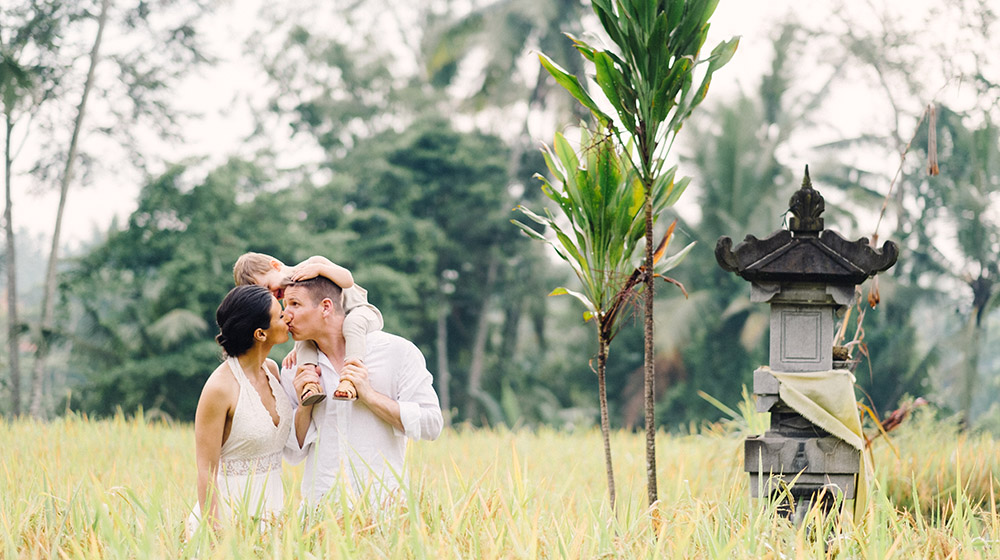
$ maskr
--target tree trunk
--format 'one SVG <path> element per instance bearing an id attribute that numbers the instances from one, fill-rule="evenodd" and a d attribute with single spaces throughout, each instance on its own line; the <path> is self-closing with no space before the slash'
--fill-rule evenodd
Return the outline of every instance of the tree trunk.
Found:
<path id="1" fill-rule="evenodd" d="M 978 368 L 980 359 L 981 345 L 985 330 L 983 318 L 993 294 L 993 280 L 981 274 L 979 277 L 969 283 L 973 293 L 973 306 L 969 324 L 965 361 L 965 367 L 960 398 L 960 406 L 962 417 L 962 428 L 966 430 L 971 429 L 972 413 L 972 407 L 978 379 Z"/>
<path id="2" fill-rule="evenodd" d="M 59 247 L 62 223 L 68 191 L 72 178 L 73 166 L 77 154 L 79 138 L 86 109 L 87 101 L 93 86 L 96 67 L 100 60 L 100 49 L 111 0 L 102 0 L 96 35 L 90 55 L 89 67 L 73 128 L 65 164 L 60 183 L 60 195 L 50 253 L 46 274 L 42 302 L 42 309 L 34 371 L 32 375 L 32 398 L 30 412 L 33 417 L 40 418 L 45 412 L 45 393 L 44 380 L 46 372 L 46 362 L 50 348 L 56 286 L 56 273 L 59 257 Z"/>
<path id="3" fill-rule="evenodd" d="M 498 261 L 494 258 L 488 266 L 486 284 L 483 289 L 484 297 L 475 335 L 469 372 L 468 385 L 468 401 L 466 409 L 466 420 L 475 421 L 478 411 L 478 401 L 485 361 L 485 353 L 489 323 L 488 316 L 490 301 L 490 295 L 492 294 L 498 270 Z"/>
<path id="4" fill-rule="evenodd" d="M 11 115 L 8 111 L 5 115 L 6 119 L 5 142 L 5 194 L 6 198 L 3 216 L 5 235 L 7 275 L 7 291 L 8 319 L 7 324 L 10 373 L 11 413 L 15 418 L 21 414 L 21 398 L 19 346 L 20 332 L 17 303 L 15 241 L 12 219 L 12 200 L 11 196 L 12 172 L 12 163 L 11 144 L 13 124 Z"/>
<path id="5" fill-rule="evenodd" d="M 654 284 L 653 265 L 653 227 L 651 190 L 653 181 L 647 181 L 645 202 L 646 242 L 645 312 L 644 317 L 644 392 L 646 439 L 646 457 L 648 502 L 651 507 L 658 499 L 656 472 L 655 437 L 656 433 L 655 418 L 655 361 L 653 339 Z"/>
<path id="6" fill-rule="evenodd" d="M 616 495 L 610 441 L 610 426 L 607 399 L 606 382 L 605 374 L 609 343 L 599 331 L 598 375 L 599 391 L 599 398 L 601 421 L 601 427 L 605 456 L 605 462 L 611 508 L 615 511 Z"/>
<path id="7" fill-rule="evenodd" d="M 450 380 L 450 375 L 448 353 L 447 330 L 447 321 L 449 306 L 446 302 L 442 302 L 437 319 L 437 338 L 436 342 L 437 364 L 437 385 L 441 408 L 444 414 L 445 423 L 450 424 L 451 416 L 450 392 L 449 388 Z"/>
<path id="8" fill-rule="evenodd" d="M 973 397 L 977 387 L 980 344 L 982 331 L 981 320 L 981 309 L 974 309 L 969 325 L 968 345 L 964 362 L 964 371 L 960 401 L 961 417 L 961 425 L 963 430 L 971 430 Z"/>

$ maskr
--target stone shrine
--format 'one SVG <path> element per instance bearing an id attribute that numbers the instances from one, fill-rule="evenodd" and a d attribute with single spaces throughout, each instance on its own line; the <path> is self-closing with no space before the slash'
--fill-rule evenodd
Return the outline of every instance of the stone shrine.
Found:
<path id="1" fill-rule="evenodd" d="M 771 412 L 770 429 L 761 436 L 749 437 L 745 443 L 745 469 L 750 475 L 751 497 L 792 497 L 787 512 L 799 523 L 814 501 L 829 509 L 838 495 L 848 500 L 856 497 L 861 455 L 860 420 L 854 400 L 853 381 L 848 362 L 833 359 L 836 316 L 854 302 L 856 285 L 894 265 L 899 252 L 895 244 L 887 241 L 880 250 L 871 247 L 867 238 L 849 242 L 834 231 L 824 229 L 824 198 L 812 187 L 807 166 L 801 188 L 791 196 L 789 227 L 760 240 L 750 234 L 734 248 L 730 237 L 719 238 L 714 255 L 722 269 L 733 272 L 751 283 L 751 301 L 771 304 L 769 366 L 756 369 L 753 378 L 753 391 L 758 412 Z M 794 388 L 801 378 L 823 402 L 827 388 L 840 387 L 840 417 L 853 415 L 854 432 L 841 430 L 838 422 L 822 408 L 830 403 L 817 405 Z"/>

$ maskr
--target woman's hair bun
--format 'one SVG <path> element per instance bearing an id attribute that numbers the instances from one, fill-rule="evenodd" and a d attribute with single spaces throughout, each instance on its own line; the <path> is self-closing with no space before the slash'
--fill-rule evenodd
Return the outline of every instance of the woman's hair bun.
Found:
<path id="1" fill-rule="evenodd" d="M 254 345 L 254 332 L 258 329 L 267 330 L 270 326 L 273 297 L 268 289 L 257 285 L 243 285 L 232 289 L 223 300 L 216 312 L 216 321 L 221 331 L 215 338 L 227 356 L 241 356 Z"/>

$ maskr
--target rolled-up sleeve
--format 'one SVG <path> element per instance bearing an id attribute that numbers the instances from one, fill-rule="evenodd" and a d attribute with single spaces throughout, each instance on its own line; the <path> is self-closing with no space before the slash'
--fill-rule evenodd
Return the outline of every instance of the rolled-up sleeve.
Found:
<path id="1" fill-rule="evenodd" d="M 395 433 L 414 440 L 435 440 L 440 434 L 443 427 L 443 418 L 438 397 L 433 387 L 433 377 L 427 369 L 424 357 L 415 346 L 410 346 L 402 362 L 396 399 L 399 405 L 401 422 L 404 431 L 394 428 Z"/>

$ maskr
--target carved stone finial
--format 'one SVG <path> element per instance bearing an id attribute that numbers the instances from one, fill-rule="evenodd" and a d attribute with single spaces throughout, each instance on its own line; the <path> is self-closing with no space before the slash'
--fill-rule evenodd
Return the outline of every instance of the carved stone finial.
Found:
<path id="1" fill-rule="evenodd" d="M 791 231 L 797 233 L 815 233 L 824 229 L 824 221 L 821 215 L 825 209 L 825 203 L 822 195 L 812 187 L 807 164 L 801 188 L 792 195 L 789 208 L 792 214 L 789 224 Z"/>

